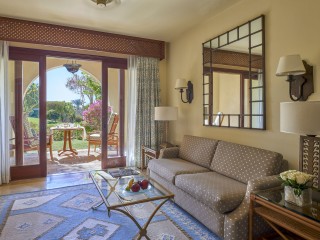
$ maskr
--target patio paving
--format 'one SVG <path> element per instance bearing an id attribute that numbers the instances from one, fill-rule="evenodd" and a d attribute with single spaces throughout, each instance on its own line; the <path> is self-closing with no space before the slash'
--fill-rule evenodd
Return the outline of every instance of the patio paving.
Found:
<path id="1" fill-rule="evenodd" d="M 57 151 L 53 151 L 53 161 L 49 160 L 46 162 L 48 163 L 47 168 L 47 173 L 48 175 L 52 174 L 63 173 L 76 172 L 87 171 L 95 169 L 101 169 L 101 163 L 100 159 L 101 155 L 99 151 L 95 152 L 91 151 L 89 157 L 87 148 L 82 150 L 78 150 L 78 155 L 68 154 L 63 154 L 59 156 Z"/>
<path id="2" fill-rule="evenodd" d="M 76 151 L 78 151 L 78 155 L 70 154 L 63 154 L 59 156 L 57 151 L 53 151 L 53 160 L 50 160 L 50 156 L 48 151 L 47 158 L 47 174 L 49 175 L 53 174 L 68 173 L 80 172 L 92 170 L 97 169 L 101 169 L 101 163 L 100 159 L 101 157 L 100 148 L 95 153 L 92 149 L 88 157 L 88 149 L 80 149 Z M 24 159 L 25 165 L 33 165 L 39 163 L 38 156 L 37 152 L 33 151 L 34 152 L 28 152 L 24 154 Z M 108 151 L 109 156 L 116 156 L 116 151 Z"/>

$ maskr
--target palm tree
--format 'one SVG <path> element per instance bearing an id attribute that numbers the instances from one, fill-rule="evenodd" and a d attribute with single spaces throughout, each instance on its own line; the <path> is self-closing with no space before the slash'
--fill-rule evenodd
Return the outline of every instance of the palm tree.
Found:
<path id="1" fill-rule="evenodd" d="M 74 105 L 76 109 L 76 113 L 80 115 L 81 115 L 82 111 L 82 100 L 80 99 L 74 99 L 76 100 L 72 100 L 72 104 Z"/>

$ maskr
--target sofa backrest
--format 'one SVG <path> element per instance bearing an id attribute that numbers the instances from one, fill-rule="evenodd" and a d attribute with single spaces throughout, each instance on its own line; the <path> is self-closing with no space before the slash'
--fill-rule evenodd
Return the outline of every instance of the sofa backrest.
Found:
<path id="1" fill-rule="evenodd" d="M 219 141 L 218 145 L 213 158 L 210 168 L 212 170 L 232 178 L 241 182 L 246 183 L 251 179 L 278 174 L 280 173 L 283 159 L 282 155 L 278 153 L 266 150 L 233 143 L 223 141 Z"/>
<path id="2" fill-rule="evenodd" d="M 196 164 L 204 167 L 209 168 L 215 151 L 218 143 L 218 140 L 211 139 L 200 137 L 185 135 L 179 150 L 179 158 L 192 162 Z"/>

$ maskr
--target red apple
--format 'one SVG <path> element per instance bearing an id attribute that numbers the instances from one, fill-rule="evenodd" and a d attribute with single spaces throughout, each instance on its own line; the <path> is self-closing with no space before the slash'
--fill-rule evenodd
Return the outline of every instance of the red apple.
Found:
<path id="1" fill-rule="evenodd" d="M 147 179 L 143 179 L 145 180 L 142 180 L 140 185 L 142 189 L 147 189 L 149 184 L 149 181 Z"/>
<path id="2" fill-rule="evenodd" d="M 134 192 L 139 192 L 140 188 L 140 185 L 138 183 L 134 183 L 131 187 L 131 191 Z"/>

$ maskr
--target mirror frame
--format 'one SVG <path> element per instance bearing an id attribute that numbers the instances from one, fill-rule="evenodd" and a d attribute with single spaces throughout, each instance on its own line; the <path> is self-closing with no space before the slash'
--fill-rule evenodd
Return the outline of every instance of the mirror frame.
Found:
<path id="1" fill-rule="evenodd" d="M 265 82 L 265 16 L 262 15 L 249 21 L 211 39 L 202 44 L 203 56 L 203 125 L 206 126 L 221 127 L 250 129 L 261 130 L 266 130 L 266 105 Z M 257 87 L 249 87 L 250 98 L 249 101 L 250 108 L 250 114 L 245 114 L 243 109 L 239 114 L 230 113 L 222 113 L 218 111 L 214 115 L 213 102 L 213 72 L 234 73 L 236 72 L 243 77 L 245 75 L 251 84 L 252 80 L 257 79 L 258 74 L 261 74 L 262 80 L 262 85 Z M 215 56 L 223 51 L 225 55 L 232 54 L 239 65 L 231 65 L 231 61 L 225 65 L 241 67 L 241 61 L 246 64 L 242 65 L 248 67 L 248 70 L 234 70 L 222 67 L 213 67 Z M 246 38 L 248 38 L 248 53 L 235 52 L 226 50 L 222 51 L 221 48 Z M 256 114 L 252 114 L 252 104 L 259 101 L 262 106 L 262 113 Z M 252 100 L 252 92 L 254 88 L 261 88 L 261 99 L 257 100 Z M 261 32 L 261 44 L 252 45 L 252 36 L 255 34 L 259 34 Z M 261 18 L 261 28 L 257 30 L 251 30 L 251 23 Z M 254 127 L 252 123 L 253 117 L 261 117 L 261 127 Z M 230 123 L 230 117 L 238 117 L 238 126 L 232 126 Z M 261 47 L 262 56 L 252 53 L 252 49 L 257 47 Z M 240 36 L 240 29 L 243 29 L 248 26 L 248 33 Z M 249 121 L 248 126 L 245 126 L 245 117 L 249 117 Z M 254 65 L 254 60 L 258 60 L 258 67 Z M 216 47 L 211 46 L 213 42 L 217 43 Z M 257 69 L 263 71 L 258 73 L 256 69 Z M 228 125 L 223 124 L 223 118 L 226 123 Z M 234 35 L 235 31 L 236 33 L 236 38 Z M 255 58 L 257 56 L 261 58 Z M 240 91 L 240 97 L 241 95 L 241 89 Z M 231 37 L 232 32 L 233 36 Z"/>

